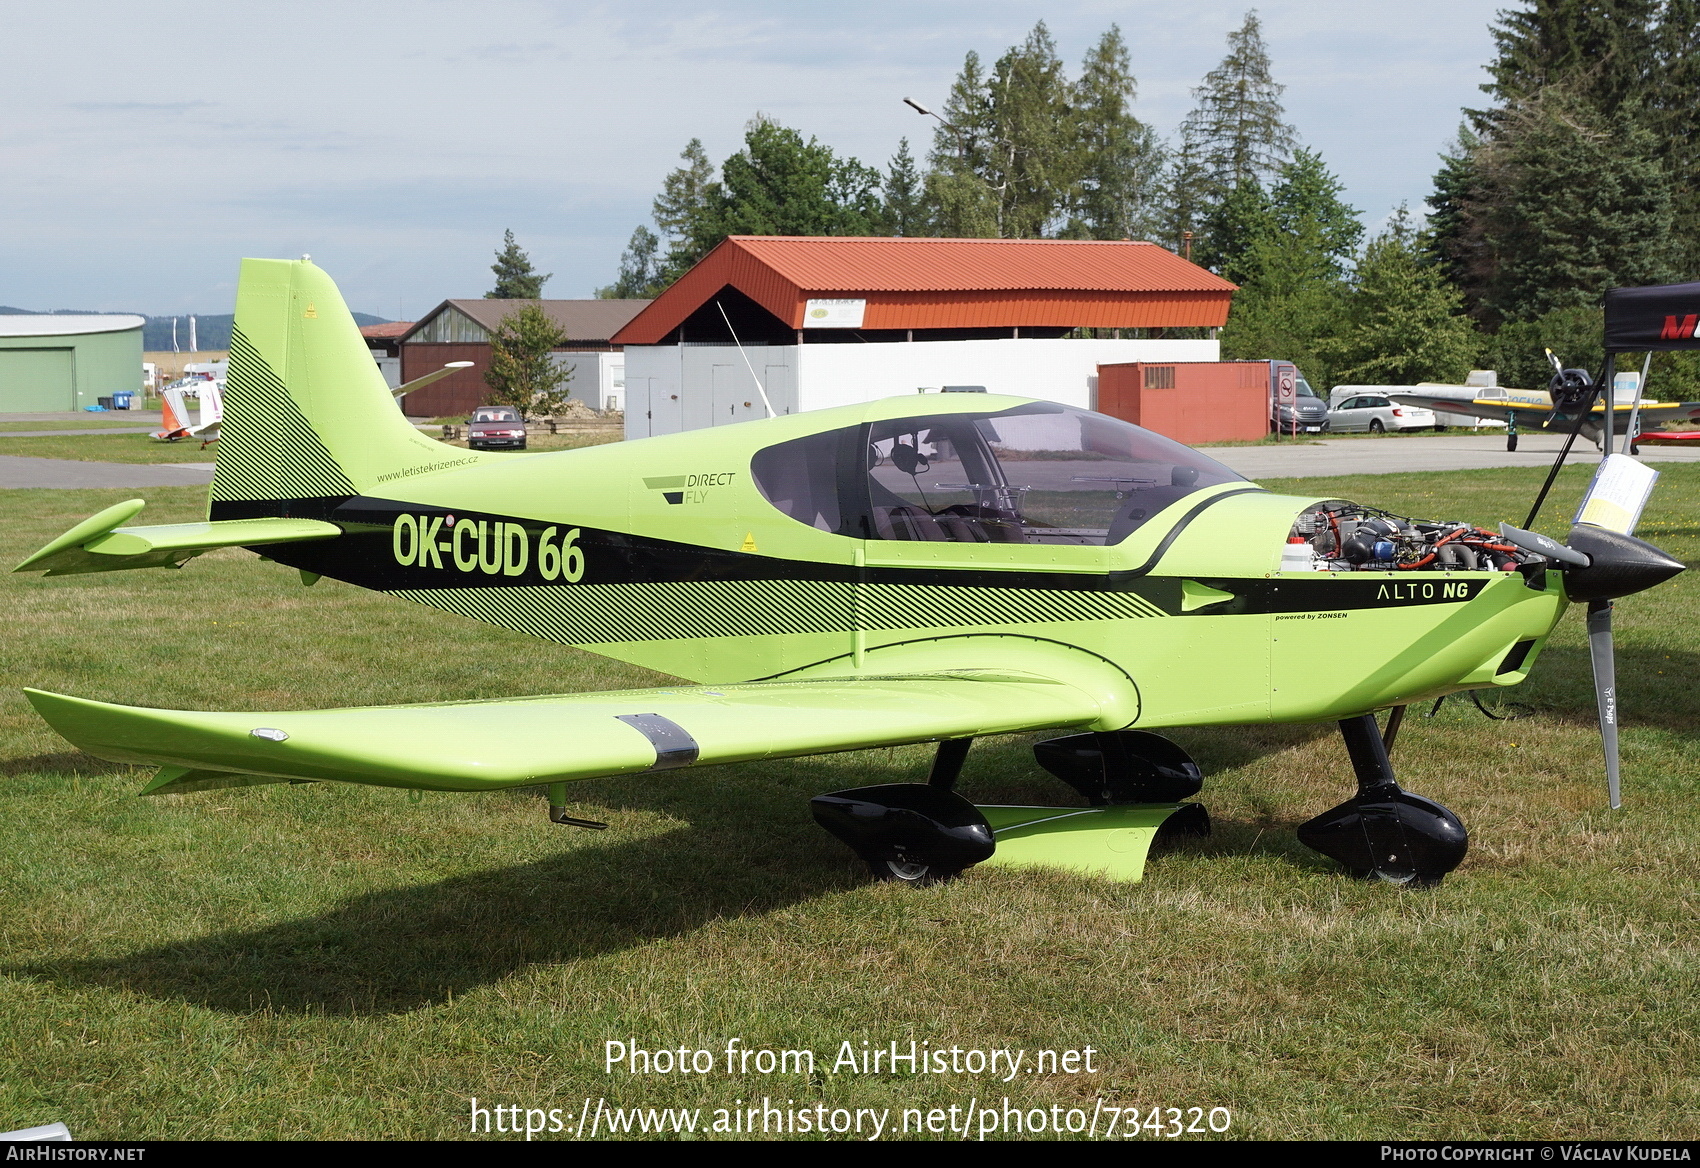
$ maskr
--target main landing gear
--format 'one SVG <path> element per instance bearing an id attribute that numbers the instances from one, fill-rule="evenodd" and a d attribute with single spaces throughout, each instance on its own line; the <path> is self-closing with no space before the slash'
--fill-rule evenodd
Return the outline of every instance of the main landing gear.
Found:
<path id="1" fill-rule="evenodd" d="M 813 799 L 810 807 L 819 825 L 851 847 L 878 881 L 923 885 L 947 881 L 974 864 L 1057 867 L 1133 881 L 1141 878 L 1148 845 L 1160 835 L 1209 835 L 1209 817 L 1202 805 L 1179 802 L 1197 793 L 1203 783 L 1201 770 L 1178 744 L 1139 730 L 1069 735 L 1035 744 L 1039 765 L 1085 796 L 1091 807 L 977 806 L 953 791 L 972 741 L 971 737 L 940 742 L 927 783 L 878 785 L 824 794 Z"/>
<path id="2" fill-rule="evenodd" d="M 1468 845 L 1467 832 L 1456 814 L 1435 801 L 1404 791 L 1396 782 L 1388 753 L 1403 710 L 1398 708 L 1389 722 L 1388 732 L 1384 737 L 1371 713 L 1339 722 L 1359 785 L 1356 796 L 1299 826 L 1296 834 L 1303 844 L 1342 863 L 1357 877 L 1413 887 L 1435 886 L 1464 859 Z"/>

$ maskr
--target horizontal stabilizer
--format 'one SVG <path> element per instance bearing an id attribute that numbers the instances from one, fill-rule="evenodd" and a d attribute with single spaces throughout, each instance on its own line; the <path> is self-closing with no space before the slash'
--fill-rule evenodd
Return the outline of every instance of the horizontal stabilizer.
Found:
<path id="1" fill-rule="evenodd" d="M 1060 727 L 1085 727 L 1101 717 L 1100 701 L 1074 685 L 1026 672 L 965 669 L 895 676 L 823 679 L 532 697 L 522 699 L 298 712 L 214 713 L 127 707 L 28 689 L 29 701 L 56 731 L 90 754 L 115 761 L 182 769 L 149 790 L 186 789 L 212 771 L 289 780 L 326 780 L 444 791 L 475 791 L 662 770 Z"/>
<path id="2" fill-rule="evenodd" d="M 331 539 L 343 534 L 336 524 L 313 520 L 290 518 L 262 518 L 137 527 L 117 526 L 143 509 L 141 499 L 115 505 L 70 529 L 14 568 L 13 572 L 42 571 L 52 576 L 153 567 L 177 567 L 194 556 L 219 548 Z"/>

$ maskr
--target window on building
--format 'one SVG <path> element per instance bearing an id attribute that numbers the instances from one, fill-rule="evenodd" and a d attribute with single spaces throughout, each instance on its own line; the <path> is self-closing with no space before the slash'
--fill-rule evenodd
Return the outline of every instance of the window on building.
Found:
<path id="1" fill-rule="evenodd" d="M 486 330 L 468 317 L 452 308 L 446 308 L 427 322 L 410 339 L 414 341 L 430 343 L 486 343 L 489 338 Z"/>
<path id="2" fill-rule="evenodd" d="M 954 542 L 1101 545 L 1117 543 L 1171 504 L 1203 488 L 1245 479 L 1189 447 L 1117 419 L 1051 403 L 1035 402 L 1000 412 L 930 415 L 882 421 L 806 437 L 764 449 L 753 459 L 752 474 L 765 497 L 788 516 L 822 530 L 867 539 Z"/>

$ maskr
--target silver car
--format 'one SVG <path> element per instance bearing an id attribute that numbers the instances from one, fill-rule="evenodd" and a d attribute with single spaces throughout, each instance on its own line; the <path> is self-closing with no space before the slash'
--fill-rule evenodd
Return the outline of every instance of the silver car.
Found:
<path id="1" fill-rule="evenodd" d="M 1346 400 L 1328 411 L 1329 430 L 1340 432 L 1365 431 L 1373 433 L 1414 429 L 1437 428 L 1436 417 L 1433 411 L 1408 405 L 1392 403 L 1386 395 L 1364 394 Z"/>

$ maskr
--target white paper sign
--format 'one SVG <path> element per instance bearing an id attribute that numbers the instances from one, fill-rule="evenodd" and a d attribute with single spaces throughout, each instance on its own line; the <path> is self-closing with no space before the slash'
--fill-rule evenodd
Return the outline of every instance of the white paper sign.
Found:
<path id="1" fill-rule="evenodd" d="M 862 328 L 866 305 L 866 299 L 809 299 L 806 304 L 802 328 L 840 328 L 857 329 Z"/>
<path id="2" fill-rule="evenodd" d="M 1627 535 L 1632 534 L 1659 474 L 1642 463 L 1626 455 L 1614 453 L 1602 460 L 1573 522 L 1590 524 Z"/>

